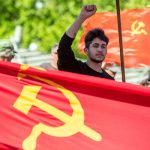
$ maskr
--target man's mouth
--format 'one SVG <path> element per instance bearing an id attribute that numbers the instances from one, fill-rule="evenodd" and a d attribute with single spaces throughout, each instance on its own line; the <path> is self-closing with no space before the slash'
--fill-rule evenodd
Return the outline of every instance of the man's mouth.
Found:
<path id="1" fill-rule="evenodd" d="M 97 57 L 103 57 L 103 54 L 96 54 Z"/>

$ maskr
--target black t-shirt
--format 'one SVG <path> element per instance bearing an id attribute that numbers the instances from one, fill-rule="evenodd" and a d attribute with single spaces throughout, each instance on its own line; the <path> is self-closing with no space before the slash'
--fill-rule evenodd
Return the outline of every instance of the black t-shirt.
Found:
<path id="1" fill-rule="evenodd" d="M 105 78 L 109 79 L 114 80 L 114 78 L 110 76 L 107 72 L 104 71 L 106 70 L 101 70 L 104 72 L 100 73 L 98 72 L 89 67 L 86 63 L 76 59 L 73 52 L 71 48 L 72 43 L 74 39 L 75 38 L 70 38 L 70 37 L 66 35 L 66 32 L 62 37 L 59 43 L 58 54 L 58 69 L 61 70 L 77 73 L 82 74 L 89 75 L 97 77 Z"/>

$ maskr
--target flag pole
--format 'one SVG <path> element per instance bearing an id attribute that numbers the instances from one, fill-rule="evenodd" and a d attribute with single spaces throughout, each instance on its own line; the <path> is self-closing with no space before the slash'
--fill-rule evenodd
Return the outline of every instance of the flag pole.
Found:
<path id="1" fill-rule="evenodd" d="M 123 50 L 122 35 L 121 21 L 120 12 L 120 0 L 116 0 L 116 5 L 117 15 L 118 27 L 119 39 L 120 53 L 121 68 L 122 78 L 122 82 L 123 82 L 127 81 L 125 79 L 125 74 L 124 61 Z"/>

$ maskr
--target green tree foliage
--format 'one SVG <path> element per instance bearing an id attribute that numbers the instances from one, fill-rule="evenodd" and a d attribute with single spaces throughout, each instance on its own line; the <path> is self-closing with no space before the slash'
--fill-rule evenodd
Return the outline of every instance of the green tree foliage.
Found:
<path id="1" fill-rule="evenodd" d="M 6 38 L 10 38 L 12 35 L 16 26 L 21 25 L 23 29 L 23 34 L 20 47 L 28 47 L 31 42 L 37 43 L 39 50 L 44 52 L 48 52 L 53 45 L 59 41 L 62 35 L 73 22 L 76 17 L 79 13 L 82 6 L 86 4 L 96 4 L 99 12 L 116 11 L 116 0 L 60 0 L 0 0 L 1 5 L 0 10 L 0 39 Z M 125 9 L 142 8 L 150 5 L 150 2 L 146 0 L 120 0 L 121 10 Z M 82 28 L 81 28 L 74 43 L 73 47 L 75 51 L 76 56 L 83 57 L 83 55 L 78 52 L 77 48 L 77 44 L 82 33 Z"/>

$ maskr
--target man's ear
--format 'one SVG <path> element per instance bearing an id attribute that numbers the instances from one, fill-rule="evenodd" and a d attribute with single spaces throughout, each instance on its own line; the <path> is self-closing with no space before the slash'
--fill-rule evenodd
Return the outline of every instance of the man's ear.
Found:
<path id="1" fill-rule="evenodd" d="M 87 54 L 88 50 L 89 49 L 85 47 L 84 50 L 85 54 Z"/>

